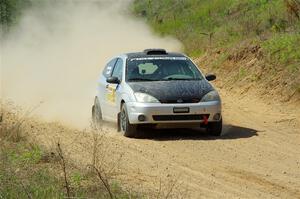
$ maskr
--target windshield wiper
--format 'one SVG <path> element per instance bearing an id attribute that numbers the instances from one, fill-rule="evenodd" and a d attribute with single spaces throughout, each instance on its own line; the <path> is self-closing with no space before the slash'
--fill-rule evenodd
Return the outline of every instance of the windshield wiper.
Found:
<path id="1" fill-rule="evenodd" d="M 130 78 L 132 79 L 128 79 L 128 81 L 158 81 L 160 80 L 153 79 L 139 78 Z"/>

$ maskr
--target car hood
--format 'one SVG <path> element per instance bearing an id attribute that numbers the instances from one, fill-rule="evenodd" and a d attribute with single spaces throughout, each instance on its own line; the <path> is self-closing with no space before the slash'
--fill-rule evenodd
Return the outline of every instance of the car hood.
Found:
<path id="1" fill-rule="evenodd" d="M 215 89 L 205 80 L 197 80 L 193 81 L 189 80 L 188 81 L 182 80 L 177 80 L 175 81 L 162 81 L 140 82 L 129 82 L 128 85 L 132 88 L 134 92 L 139 92 L 148 94 L 156 98 L 162 103 L 196 103 L 200 102 L 203 96 L 209 92 Z"/>

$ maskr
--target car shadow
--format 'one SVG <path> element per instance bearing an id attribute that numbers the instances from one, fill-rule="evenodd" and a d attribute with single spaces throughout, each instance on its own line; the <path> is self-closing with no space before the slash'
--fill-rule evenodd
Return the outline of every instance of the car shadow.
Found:
<path id="1" fill-rule="evenodd" d="M 142 138 L 146 139 L 150 139 L 158 141 L 187 140 L 226 140 L 248 138 L 259 135 L 257 133 L 258 131 L 254 129 L 237 126 L 231 125 L 224 125 L 223 127 L 223 131 L 221 136 L 210 136 L 210 135 L 206 133 L 205 129 L 198 128 L 190 129 L 184 128 L 186 129 L 171 128 L 173 129 L 143 129 Z"/>

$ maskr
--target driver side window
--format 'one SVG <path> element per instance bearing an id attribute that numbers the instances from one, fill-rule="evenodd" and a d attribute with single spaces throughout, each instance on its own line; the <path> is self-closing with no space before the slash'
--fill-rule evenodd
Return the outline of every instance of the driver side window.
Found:
<path id="1" fill-rule="evenodd" d="M 102 73 L 106 79 L 107 78 L 110 77 L 112 73 L 112 71 L 116 63 L 117 59 L 116 57 L 115 59 L 114 59 L 107 63 Z"/>
<path id="2" fill-rule="evenodd" d="M 119 58 L 113 70 L 112 76 L 115 77 L 116 77 L 120 80 L 122 80 L 123 68 L 123 63 L 122 59 Z"/>
<path id="3" fill-rule="evenodd" d="M 116 58 L 112 60 L 106 65 L 105 69 L 104 69 L 102 74 L 107 78 L 111 76 L 112 74 L 112 72 L 117 60 L 117 58 Z"/>

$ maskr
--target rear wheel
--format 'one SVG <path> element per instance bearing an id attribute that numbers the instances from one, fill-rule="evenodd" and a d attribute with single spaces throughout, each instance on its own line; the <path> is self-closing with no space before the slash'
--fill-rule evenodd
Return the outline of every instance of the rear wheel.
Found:
<path id="1" fill-rule="evenodd" d="M 220 121 L 216 122 L 212 122 L 208 123 L 207 128 L 206 126 L 206 131 L 207 131 L 209 135 L 216 136 L 221 136 L 222 131 L 222 127 L 223 123 L 222 122 L 222 118 Z"/>
<path id="2" fill-rule="evenodd" d="M 119 123 L 120 127 L 119 128 L 122 133 L 125 137 L 136 137 L 137 135 L 137 126 L 139 125 L 130 124 L 128 116 L 127 108 L 125 103 L 123 103 L 121 109 L 121 111 L 119 121 L 120 119 Z"/>
<path id="3" fill-rule="evenodd" d="M 103 120 L 102 119 L 102 113 L 100 105 L 97 98 L 95 98 L 94 105 L 92 107 L 92 117 L 93 125 L 97 128 L 99 128 Z"/>

